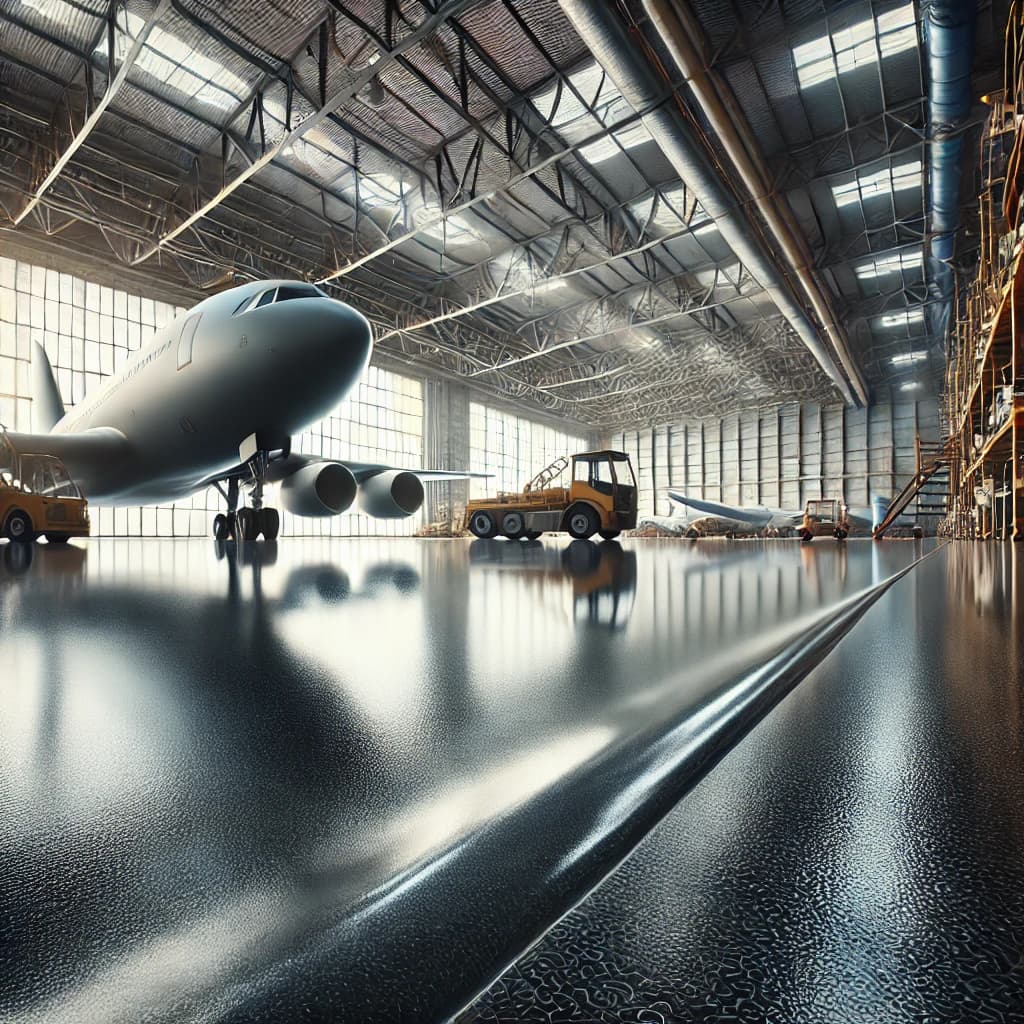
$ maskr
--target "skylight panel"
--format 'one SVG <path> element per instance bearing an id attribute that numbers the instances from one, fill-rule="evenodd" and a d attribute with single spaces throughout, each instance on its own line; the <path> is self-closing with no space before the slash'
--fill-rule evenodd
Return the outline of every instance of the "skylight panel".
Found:
<path id="1" fill-rule="evenodd" d="M 396 207 L 402 204 L 402 182 L 395 176 L 384 173 L 378 174 L 361 174 L 358 179 L 358 197 L 361 204 L 369 208 Z M 353 185 L 344 190 L 351 196 L 355 198 L 357 186 Z"/>
<path id="2" fill-rule="evenodd" d="M 894 356 L 891 361 L 895 365 L 911 365 L 926 361 L 928 357 L 928 352 L 919 350 Z"/>
<path id="3" fill-rule="evenodd" d="M 156 25 L 150 32 L 134 66 L 185 97 L 196 99 L 226 111 L 234 109 L 249 91 L 247 83 L 214 60 L 193 49 L 190 45 Z M 123 26 L 119 25 L 116 47 L 119 59 L 123 59 L 146 22 L 141 16 L 128 12 Z M 93 52 L 106 57 L 105 40 Z"/>
<path id="4" fill-rule="evenodd" d="M 552 82 L 548 87 L 531 97 L 531 102 L 543 118 L 557 128 L 569 125 L 588 113 L 588 106 L 599 114 L 622 96 L 597 62 L 592 62 L 574 72 L 561 81 L 561 91 L 559 96 L 559 78 Z"/>
<path id="5" fill-rule="evenodd" d="M 808 88 L 849 72 L 877 63 L 880 55 L 883 59 L 918 45 L 913 1 L 904 4 L 874 18 L 870 18 L 793 48 L 793 58 L 800 88 Z"/>
<path id="6" fill-rule="evenodd" d="M 447 242 L 453 243 L 477 240 L 481 237 L 479 233 L 466 218 L 458 214 L 450 216 L 443 220 L 438 220 L 441 214 L 441 208 L 436 204 L 426 204 L 413 215 L 414 222 L 423 235 Z"/>
<path id="7" fill-rule="evenodd" d="M 891 168 L 886 167 L 872 173 L 860 176 L 847 183 L 833 187 L 832 191 L 837 206 L 844 206 L 856 202 L 912 188 L 919 188 L 922 180 L 922 165 L 917 160 Z"/>
<path id="8" fill-rule="evenodd" d="M 667 231 L 679 231 L 686 223 L 688 206 L 691 220 L 700 213 L 692 197 L 688 197 L 684 186 L 680 185 L 673 188 L 662 188 L 659 195 L 652 194 L 631 204 L 632 212 L 641 225 L 647 225 Z"/>
<path id="9" fill-rule="evenodd" d="M 621 152 L 620 148 L 627 150 L 651 141 L 653 137 L 642 123 L 637 123 L 613 135 L 608 136 L 580 149 L 578 155 L 591 164 L 596 164 L 609 160 Z"/>
<path id="10" fill-rule="evenodd" d="M 883 315 L 878 321 L 880 326 L 884 328 L 909 325 L 922 322 L 924 318 L 924 311 L 919 308 L 898 313 Z"/>
<path id="11" fill-rule="evenodd" d="M 868 262 L 861 264 L 855 268 L 855 273 L 858 279 L 867 279 L 903 270 L 920 268 L 922 264 L 922 254 L 919 250 L 912 252 L 900 252 L 877 258 Z"/>

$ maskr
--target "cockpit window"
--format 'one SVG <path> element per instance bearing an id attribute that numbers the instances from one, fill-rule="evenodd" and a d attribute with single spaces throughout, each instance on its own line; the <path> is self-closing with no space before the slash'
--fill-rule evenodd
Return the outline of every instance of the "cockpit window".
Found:
<path id="1" fill-rule="evenodd" d="M 232 315 L 237 315 L 246 311 L 268 305 L 272 303 L 307 297 L 326 297 L 325 293 L 315 286 L 310 284 L 294 284 L 271 288 L 261 294 L 256 300 L 251 296 L 241 302 Z"/>
<path id="2" fill-rule="evenodd" d="M 309 297 L 323 297 L 323 293 L 313 285 L 283 285 L 278 288 L 276 300 L 278 302 L 294 299 Z"/>

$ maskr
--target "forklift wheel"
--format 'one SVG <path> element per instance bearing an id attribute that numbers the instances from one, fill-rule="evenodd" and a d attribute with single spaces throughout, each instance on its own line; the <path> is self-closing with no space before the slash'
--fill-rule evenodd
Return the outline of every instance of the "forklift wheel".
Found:
<path id="1" fill-rule="evenodd" d="M 588 539 L 598 530 L 599 524 L 597 515 L 589 505 L 583 504 L 577 504 L 569 508 L 566 517 L 566 524 L 567 532 L 575 539 Z"/>
<path id="2" fill-rule="evenodd" d="M 501 527 L 502 531 L 507 538 L 514 540 L 519 539 L 526 534 L 525 522 L 522 513 L 515 511 L 509 511 L 502 516 Z"/>
<path id="3" fill-rule="evenodd" d="M 16 510 L 8 517 L 4 531 L 4 535 L 13 543 L 31 543 L 35 538 L 30 517 L 24 511 Z"/>
<path id="4" fill-rule="evenodd" d="M 470 532 L 479 538 L 486 539 L 493 538 L 498 532 L 496 523 L 492 515 L 488 511 L 480 510 L 473 513 L 470 519 L 469 526 Z"/>

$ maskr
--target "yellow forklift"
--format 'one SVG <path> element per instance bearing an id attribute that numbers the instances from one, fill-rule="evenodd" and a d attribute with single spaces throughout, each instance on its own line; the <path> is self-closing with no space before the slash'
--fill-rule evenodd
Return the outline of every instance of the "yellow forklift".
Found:
<path id="1" fill-rule="evenodd" d="M 478 538 L 506 537 L 510 539 L 534 540 L 545 532 L 567 532 L 575 539 L 587 539 L 597 533 L 605 540 L 616 539 L 622 530 L 635 528 L 637 513 L 637 483 L 628 455 L 619 451 L 603 450 L 576 454 L 571 458 L 572 476 L 569 487 L 551 486 L 570 465 L 570 459 L 562 457 L 540 472 L 519 492 L 504 492 L 493 498 L 472 500 L 467 505 L 465 523 L 470 532 Z"/>
<path id="2" fill-rule="evenodd" d="M 20 453 L 14 448 L 4 427 L 0 424 L 0 535 L 14 542 L 32 542 L 43 534 L 52 543 L 66 543 L 71 537 L 88 536 L 90 531 L 88 504 L 60 459 L 51 455 Z"/>

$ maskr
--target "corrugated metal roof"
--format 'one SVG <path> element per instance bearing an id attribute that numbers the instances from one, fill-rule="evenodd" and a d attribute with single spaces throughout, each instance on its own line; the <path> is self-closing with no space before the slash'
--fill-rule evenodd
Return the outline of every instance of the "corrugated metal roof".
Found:
<path id="1" fill-rule="evenodd" d="M 147 234 L 154 241 L 285 137 L 286 109 L 305 132 L 193 227 L 164 244 L 152 272 L 202 287 L 232 269 L 246 276 L 294 271 L 314 277 L 340 270 L 339 294 L 354 297 L 401 357 L 473 376 L 474 383 L 592 424 L 628 423 L 692 403 L 707 409 L 789 399 L 827 398 L 833 389 L 768 297 L 738 263 L 721 236 L 639 122 L 608 132 L 631 112 L 552 0 L 487 0 L 466 5 L 395 57 L 381 50 L 399 45 L 435 15 L 431 6 L 409 2 L 389 26 L 385 6 L 373 0 L 179 0 L 161 19 L 93 136 L 74 156 L 68 170 L 88 191 L 55 188 L 51 201 L 81 214 L 81 224 L 65 232 L 70 249 L 112 257 L 94 224 L 108 216 L 129 260 L 145 253 Z M 878 59 L 844 56 L 838 35 L 835 75 L 817 49 L 793 50 L 901 6 L 900 0 L 830 4 L 809 0 L 755 6 L 699 0 L 694 3 L 714 72 L 735 95 L 770 171 L 789 201 L 824 279 L 848 317 L 857 355 L 877 387 L 892 378 L 893 329 L 857 311 L 903 288 L 905 309 L 920 301 L 924 271 L 904 267 L 867 277 L 856 266 L 896 245 L 919 251 L 924 189 L 836 200 L 835 188 L 900 160 L 927 158 L 920 137 L 924 90 L 919 47 L 903 47 Z M 0 0 L 0 74 L 13 143 L 0 152 L 0 199 L 5 210 L 18 210 L 38 178 L 30 175 L 40 112 L 52 114 L 63 86 L 77 110 L 84 107 L 82 66 L 92 65 L 98 89 L 105 86 L 104 0 Z M 638 0 L 624 0 L 637 32 L 671 66 Z M 133 35 L 149 16 L 154 3 L 130 0 L 119 22 Z M 327 25 L 326 80 L 319 82 L 320 25 Z M 346 96 L 333 111 L 318 113 L 321 92 Z M 119 195 L 108 174 L 120 157 L 124 183 Z M 418 326 L 442 312 L 449 318 L 433 329 Z M 380 255 L 355 270 L 346 265 L 375 251 Z M 40 233 L 42 225 L 30 215 L 21 230 Z"/>

